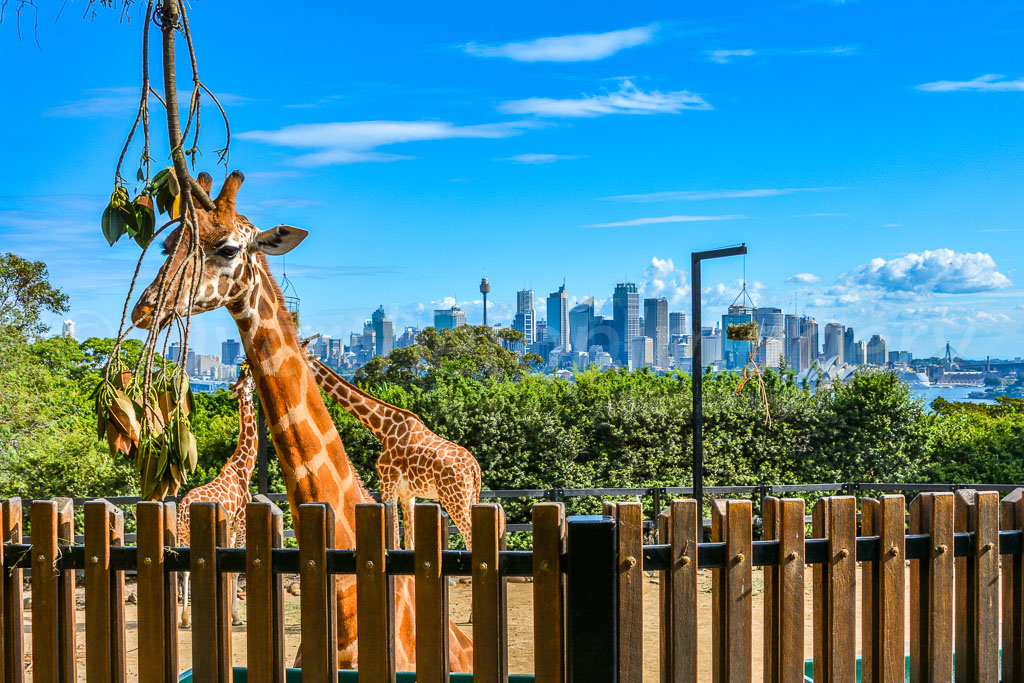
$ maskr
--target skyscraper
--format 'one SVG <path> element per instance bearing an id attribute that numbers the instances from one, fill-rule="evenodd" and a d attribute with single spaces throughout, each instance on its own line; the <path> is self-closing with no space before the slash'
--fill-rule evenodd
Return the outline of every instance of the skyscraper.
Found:
<path id="1" fill-rule="evenodd" d="M 844 341 L 843 345 L 844 351 L 844 360 L 848 363 L 852 365 L 856 364 L 856 343 L 854 337 L 854 329 L 851 327 L 847 327 L 844 333 Z"/>
<path id="2" fill-rule="evenodd" d="M 594 299 L 589 297 L 573 308 L 568 314 L 569 340 L 572 349 L 578 352 L 585 352 L 589 349 L 594 328 Z"/>
<path id="3" fill-rule="evenodd" d="M 434 326 L 438 331 L 446 329 L 452 329 L 466 325 L 466 315 L 464 310 L 456 305 L 448 309 L 435 309 L 434 314 Z"/>
<path id="4" fill-rule="evenodd" d="M 874 365 L 886 365 L 889 361 L 888 344 L 881 335 L 875 333 L 867 343 L 866 348 L 867 364 Z"/>
<path id="5" fill-rule="evenodd" d="M 68 338 L 75 339 L 75 323 L 72 319 L 63 320 L 62 335 L 63 337 Z"/>
<path id="6" fill-rule="evenodd" d="M 802 365 L 802 359 L 800 353 L 800 343 L 799 341 L 802 337 L 801 318 L 794 314 L 787 314 L 784 316 L 785 336 L 785 344 L 784 353 L 789 367 L 799 372 L 805 369 Z"/>
<path id="7" fill-rule="evenodd" d="M 241 343 L 233 339 L 228 339 L 222 343 L 221 362 L 226 365 L 235 365 L 241 353 Z"/>
<path id="8" fill-rule="evenodd" d="M 386 317 L 383 305 L 380 305 L 378 309 L 372 314 L 371 320 L 375 335 L 375 355 L 387 355 L 394 347 L 394 327 L 393 320 Z"/>
<path id="9" fill-rule="evenodd" d="M 836 364 L 841 366 L 844 360 L 845 344 L 845 339 L 844 328 L 840 323 L 832 322 L 825 325 L 824 351 L 823 355 L 826 360 L 836 357 Z"/>
<path id="10" fill-rule="evenodd" d="M 690 334 L 686 328 L 686 314 L 683 312 L 669 312 L 669 338 Z"/>
<path id="11" fill-rule="evenodd" d="M 615 337 L 612 341 L 611 356 L 620 365 L 628 367 L 631 350 L 630 341 L 640 335 L 639 318 L 639 297 L 636 283 L 617 283 L 613 293 L 613 321 Z"/>
<path id="12" fill-rule="evenodd" d="M 653 346 L 653 365 L 661 370 L 669 368 L 668 359 L 669 322 L 668 302 L 665 297 L 658 298 L 645 298 L 644 303 L 644 335 L 652 340 Z"/>
<path id="13" fill-rule="evenodd" d="M 635 370 L 654 364 L 654 340 L 646 336 L 639 336 L 631 340 L 630 347 L 631 347 L 629 365 L 629 370 Z"/>
<path id="14" fill-rule="evenodd" d="M 808 352 L 809 356 L 808 367 L 817 361 L 820 351 L 818 325 L 815 318 L 808 316 L 802 316 L 800 320 L 801 330 L 801 336 L 808 338 Z"/>
<path id="15" fill-rule="evenodd" d="M 568 297 L 564 282 L 558 289 L 547 297 L 547 331 L 548 339 L 558 348 L 568 351 L 570 348 L 568 322 Z"/>
<path id="16" fill-rule="evenodd" d="M 722 316 L 722 329 L 723 333 L 722 352 L 726 369 L 732 369 L 743 368 L 750 360 L 751 345 L 749 341 L 728 339 L 728 324 L 744 324 L 752 321 L 756 309 L 740 304 L 734 304 L 729 306 L 727 314 Z"/>
<path id="17" fill-rule="evenodd" d="M 755 308 L 755 319 L 758 324 L 759 348 L 756 358 L 759 363 L 772 367 L 778 367 L 779 363 L 785 352 L 785 316 L 780 308 L 768 307 Z"/>
<path id="18" fill-rule="evenodd" d="M 513 322 L 513 329 L 524 334 L 524 346 L 527 347 L 536 341 L 534 292 L 532 290 L 521 290 L 517 292 L 517 310 Z"/>
<path id="19" fill-rule="evenodd" d="M 590 343 L 592 351 L 597 346 L 611 357 L 612 341 L 616 336 L 614 328 L 613 320 L 603 317 L 605 316 L 595 315 L 592 330 Z"/>

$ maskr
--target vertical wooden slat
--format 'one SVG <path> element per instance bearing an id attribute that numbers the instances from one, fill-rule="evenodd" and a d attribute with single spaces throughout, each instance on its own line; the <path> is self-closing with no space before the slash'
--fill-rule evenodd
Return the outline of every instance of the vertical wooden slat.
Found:
<path id="1" fill-rule="evenodd" d="M 5 544 L 2 531 L 0 531 L 0 681 L 3 681 L 6 671 L 6 642 L 9 637 L 6 628 L 6 600 L 5 596 L 7 588 L 5 578 L 7 574 L 7 562 L 5 559 Z M 2 507 L 0 507 L 0 529 L 2 526 L 2 517 L 3 519 Z M 4 504 L 1 500 L 0 506 Z"/>
<path id="2" fill-rule="evenodd" d="M 875 561 L 862 563 L 863 586 L 862 591 L 862 665 L 862 679 L 865 683 L 899 681 L 905 679 L 904 636 L 905 576 L 905 503 L 902 495 L 886 495 L 877 500 L 865 498 L 862 502 L 862 531 L 865 536 L 878 536 L 880 540 L 879 558 Z"/>
<path id="3" fill-rule="evenodd" d="M 24 619 L 22 582 L 24 562 L 14 566 L 20 558 L 7 557 L 3 575 L 0 579 L 3 583 L 4 605 L 4 620 L 3 642 L 0 646 L 3 650 L 3 674 L 5 683 L 22 683 L 24 676 L 24 638 L 23 627 Z M 21 544 L 23 539 L 22 534 L 22 502 L 19 497 L 3 500 L 2 509 L 2 543 L 7 544 Z"/>
<path id="4" fill-rule="evenodd" d="M 166 671 L 163 665 L 167 620 L 164 613 L 166 608 L 164 570 L 164 522 L 165 506 L 162 502 L 144 501 L 137 504 L 137 536 L 136 549 L 139 660 L 150 664 L 139 668 L 139 683 L 173 683 L 166 679 Z"/>
<path id="5" fill-rule="evenodd" d="M 231 679 L 231 661 L 229 576 L 218 571 L 216 548 L 228 546 L 228 521 L 222 506 L 216 502 L 198 502 L 190 504 L 190 575 L 192 599 L 192 647 L 193 675 L 195 683 L 229 683 Z M 173 508 L 167 507 L 165 514 L 172 514 Z M 167 622 L 172 628 L 174 622 Z"/>
<path id="6" fill-rule="evenodd" d="M 566 527 L 564 504 L 559 502 L 544 502 L 533 506 L 533 586 L 535 682 L 540 683 L 565 683 L 565 599 L 564 578 L 562 570 L 562 555 L 565 549 Z"/>
<path id="7" fill-rule="evenodd" d="M 694 683 L 697 679 L 696 653 L 697 649 L 697 547 L 699 526 L 696 500 L 673 500 L 659 516 L 659 532 L 662 542 L 670 545 L 670 569 L 661 573 L 659 594 L 660 604 L 661 682 L 666 683 Z"/>
<path id="8" fill-rule="evenodd" d="M 640 502 L 620 502 L 615 507 L 619 564 L 618 587 L 619 613 L 618 636 L 618 655 L 619 659 L 618 676 L 619 683 L 641 683 L 643 675 L 643 546 L 643 512 Z"/>
<path id="9" fill-rule="evenodd" d="M 389 579 L 386 569 L 387 555 L 386 551 L 387 539 L 391 525 L 386 517 L 384 504 L 357 504 L 356 510 L 357 613 L 359 638 L 359 658 L 360 680 L 369 683 L 392 683 L 395 679 L 394 617 L 393 590 L 389 590 Z M 447 639 L 447 630 L 446 626 L 438 637 Z"/>
<path id="10" fill-rule="evenodd" d="M 57 574 L 58 608 L 57 615 L 59 646 L 58 676 L 61 683 L 74 683 L 77 677 L 76 645 L 77 637 L 75 585 L 75 572 L 71 570 L 61 571 Z M 74 545 L 75 533 L 73 499 L 65 497 L 56 497 L 52 500 L 57 504 L 57 530 L 59 547 L 68 547 Z"/>
<path id="11" fill-rule="evenodd" d="M 835 496 L 821 499 L 815 505 L 812 512 L 814 537 L 829 539 L 829 562 L 813 565 L 814 587 L 813 601 L 814 675 L 815 683 L 853 683 L 856 679 L 856 621 L 854 617 L 856 605 L 856 501 L 852 496 Z"/>
<path id="12" fill-rule="evenodd" d="M 56 502 L 49 500 L 36 500 L 31 507 L 32 540 L 31 559 L 32 583 L 32 673 L 33 683 L 58 683 L 60 679 L 60 643 L 58 611 L 59 607 L 58 590 L 58 571 L 56 567 L 58 548 L 58 507 Z"/>
<path id="13" fill-rule="evenodd" d="M 272 571 L 272 550 L 283 545 L 283 517 L 280 509 L 261 495 L 246 507 L 246 557 L 247 625 L 246 629 L 247 647 L 247 680 L 251 683 L 284 683 L 284 652 L 282 576 Z"/>
<path id="14" fill-rule="evenodd" d="M 505 580 L 499 574 L 499 552 L 505 548 L 505 525 L 503 508 L 494 504 L 477 504 L 472 509 L 473 546 L 472 551 L 472 606 L 474 621 L 474 673 L 478 680 L 499 683 L 507 682 L 507 641 Z"/>
<path id="15" fill-rule="evenodd" d="M 911 652 L 910 657 L 910 680 L 914 683 L 928 683 L 953 680 L 953 571 L 954 567 L 953 520 L 953 493 L 921 493 L 910 504 L 910 534 L 929 534 L 929 554 L 927 558 L 911 560 L 910 613 Z"/>
<path id="16" fill-rule="evenodd" d="M 1002 645 L 1002 680 L 1014 683 L 1024 683 L 1024 601 L 1024 556 L 1008 554 L 1002 556 Z M 1024 530 L 1024 489 L 1018 487 L 1001 500 L 1000 528 L 1006 530 Z"/>
<path id="17" fill-rule="evenodd" d="M 447 548 L 448 538 L 447 525 L 439 505 L 431 503 L 416 505 L 414 511 L 415 559 L 416 647 L 416 670 L 418 683 L 449 683 L 448 634 L 448 592 L 447 580 L 442 572 L 442 551 Z"/>
<path id="18" fill-rule="evenodd" d="M 123 574 L 110 568 L 111 547 L 120 544 L 123 532 L 123 514 L 106 500 L 88 501 L 84 507 L 85 580 L 86 666 L 86 680 L 122 683 L 125 679 Z"/>
<path id="19" fill-rule="evenodd" d="M 166 638 L 164 649 L 164 663 L 166 679 L 170 681 L 176 681 L 178 676 L 177 579 L 177 572 L 164 572 L 164 598 L 165 602 L 164 615 L 166 622 L 165 630 Z M 177 547 L 178 532 L 177 527 L 177 511 L 175 502 L 165 502 L 164 507 L 164 543 L 167 548 Z"/>
<path id="20" fill-rule="evenodd" d="M 720 683 L 750 681 L 752 676 L 752 505 L 750 501 L 738 500 L 715 500 L 712 507 L 712 541 L 726 543 L 726 567 L 713 570 L 712 630 L 713 644 L 713 679 Z"/>
<path id="21" fill-rule="evenodd" d="M 779 565 L 765 566 L 764 681 L 773 683 L 800 680 L 803 674 L 804 630 L 804 501 L 800 499 L 781 500 L 773 497 L 766 497 L 763 502 L 764 538 L 779 541 Z"/>
<path id="22" fill-rule="evenodd" d="M 299 517 L 301 644 L 304 683 L 336 683 L 337 645 L 335 634 L 335 603 L 334 576 L 328 574 L 326 565 L 327 549 L 334 547 L 334 512 L 328 503 L 300 504 Z M 376 646 L 383 647 L 385 641 L 379 641 Z M 360 660 L 361 669 L 364 663 Z"/>
<path id="23" fill-rule="evenodd" d="M 998 603 L 999 580 L 998 571 L 998 494 L 994 492 L 980 492 L 972 490 L 957 490 L 956 495 L 955 526 L 958 531 L 974 532 L 975 536 L 971 556 L 957 558 L 956 577 L 956 681 L 975 681 L 994 680 L 998 673 L 999 624 Z"/>

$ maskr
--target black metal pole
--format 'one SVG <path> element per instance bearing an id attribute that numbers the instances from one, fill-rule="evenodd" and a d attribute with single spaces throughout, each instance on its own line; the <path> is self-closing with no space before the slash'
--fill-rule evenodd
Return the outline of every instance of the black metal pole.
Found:
<path id="1" fill-rule="evenodd" d="M 613 518 L 606 516 L 575 516 L 568 519 L 566 577 L 567 674 L 569 683 L 616 683 L 618 670 L 618 556 L 616 522 Z"/>
<path id="2" fill-rule="evenodd" d="M 691 278 L 692 324 L 691 344 L 692 354 L 693 422 L 693 496 L 698 505 L 698 515 L 702 517 L 704 489 L 703 480 L 703 433 L 702 377 L 703 373 L 701 348 L 702 334 L 701 307 L 701 267 L 700 262 L 704 260 L 739 255 L 745 255 L 747 251 L 745 243 L 740 246 L 707 251 L 691 253 Z"/>

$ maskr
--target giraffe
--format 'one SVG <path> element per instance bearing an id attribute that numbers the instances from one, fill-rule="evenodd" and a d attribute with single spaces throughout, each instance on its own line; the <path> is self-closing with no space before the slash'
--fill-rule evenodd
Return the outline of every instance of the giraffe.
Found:
<path id="1" fill-rule="evenodd" d="M 299 504 L 326 501 L 335 512 L 335 547 L 355 547 L 355 505 L 372 502 L 350 462 L 316 384 L 279 286 L 272 276 L 266 256 L 287 253 L 304 239 L 309 232 L 285 224 L 261 231 L 236 210 L 236 195 L 245 177 L 237 170 L 226 178 L 211 210 L 196 209 L 196 225 L 203 266 L 197 271 L 188 258 L 191 226 L 177 226 L 164 243 L 165 261 L 132 310 L 132 323 L 143 329 L 167 326 L 178 316 L 226 307 L 237 325 L 284 477 L 293 518 L 297 522 Z M 340 668 L 356 668 L 358 663 L 355 578 L 345 576 L 337 577 L 337 636 Z M 395 661 L 400 671 L 415 669 L 414 603 L 410 578 L 397 576 L 395 594 Z M 449 621 L 449 653 L 452 672 L 472 671 L 472 642 L 461 629 Z M 195 181 L 209 193 L 213 178 L 202 172 Z M 161 292 L 165 293 L 165 305 L 157 312 Z M 189 306 L 189 291 L 197 292 Z"/>
<path id="2" fill-rule="evenodd" d="M 232 389 L 239 402 L 239 435 L 237 447 L 220 472 L 213 480 L 188 492 L 180 501 L 177 512 L 178 543 L 182 546 L 190 546 L 190 504 L 196 502 L 219 502 L 222 506 L 228 521 L 229 533 L 229 546 L 239 548 L 245 546 L 245 506 L 253 499 L 249 490 L 249 483 L 256 464 L 257 450 L 257 423 L 252 396 L 254 385 L 252 378 L 244 372 Z M 179 576 L 182 589 L 182 608 L 179 620 L 180 627 L 187 629 L 190 625 L 189 597 L 190 593 L 190 572 L 182 572 Z M 231 613 L 233 625 L 243 624 L 239 612 L 240 602 L 234 589 L 237 575 L 232 577 L 231 602 Z"/>
<path id="3" fill-rule="evenodd" d="M 468 450 L 433 433 L 415 413 L 391 405 L 371 396 L 343 378 L 321 361 L 311 358 L 311 365 L 316 382 L 330 397 L 355 417 L 382 442 L 382 450 L 375 466 L 381 482 L 381 500 L 385 502 L 401 501 L 403 519 L 405 526 L 405 548 L 414 548 L 414 521 L 413 506 L 417 497 L 438 499 L 464 537 L 468 550 L 472 547 L 471 524 L 471 507 L 479 501 L 481 485 L 481 470 L 478 462 Z M 398 519 L 394 518 L 393 536 L 397 537 Z"/>

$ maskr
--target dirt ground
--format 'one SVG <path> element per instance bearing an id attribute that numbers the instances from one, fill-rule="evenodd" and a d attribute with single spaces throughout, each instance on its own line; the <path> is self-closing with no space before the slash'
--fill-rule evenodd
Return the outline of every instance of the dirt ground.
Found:
<path id="1" fill-rule="evenodd" d="M 533 615 L 532 583 L 508 583 L 509 673 L 533 673 L 533 644 L 532 637 Z M 643 606 L 644 614 L 644 683 L 656 683 L 658 679 L 658 577 L 645 577 Z M 699 678 L 703 680 L 711 680 L 711 645 L 710 631 L 711 577 L 709 572 L 701 571 L 698 581 L 698 618 L 700 625 L 698 640 Z M 763 630 L 763 572 L 757 569 L 753 576 L 753 671 L 755 679 L 761 679 L 763 652 L 761 645 Z M 298 648 L 299 634 L 299 598 L 285 592 L 286 661 L 292 661 Z M 473 626 L 468 622 L 472 587 L 460 583 L 450 588 L 450 610 L 452 618 L 471 635 Z M 128 630 L 126 641 L 129 681 L 138 676 L 137 610 L 134 604 L 126 604 L 126 619 Z M 77 618 L 78 680 L 85 682 L 85 648 L 83 591 L 79 588 Z M 805 659 L 812 658 L 812 631 L 811 572 L 806 572 L 805 626 Z M 245 625 L 233 627 L 233 664 L 244 667 L 246 660 Z M 191 667 L 191 630 L 179 629 L 179 664 L 182 671 Z M 26 609 L 26 665 L 31 681 L 31 611 Z M 860 615 L 858 610 L 857 621 L 857 645 L 860 652 Z M 135 586 L 129 583 L 125 593 L 133 594 Z M 906 599 L 909 604 L 909 573 L 908 569 Z M 906 644 L 909 651 L 909 631 Z"/>

